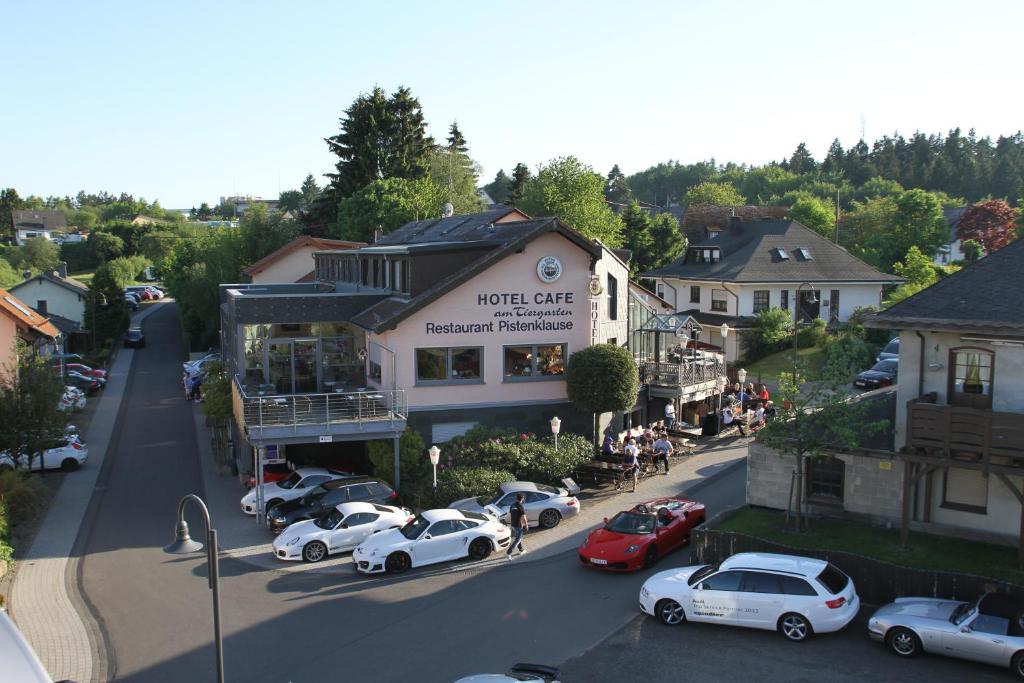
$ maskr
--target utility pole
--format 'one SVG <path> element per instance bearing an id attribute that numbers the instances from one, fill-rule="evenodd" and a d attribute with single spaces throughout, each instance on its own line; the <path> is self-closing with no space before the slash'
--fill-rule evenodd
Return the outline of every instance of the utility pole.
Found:
<path id="1" fill-rule="evenodd" d="M 840 223 L 840 191 L 837 187 L 836 210 L 836 214 L 834 234 L 834 241 L 836 245 L 839 245 Z"/>

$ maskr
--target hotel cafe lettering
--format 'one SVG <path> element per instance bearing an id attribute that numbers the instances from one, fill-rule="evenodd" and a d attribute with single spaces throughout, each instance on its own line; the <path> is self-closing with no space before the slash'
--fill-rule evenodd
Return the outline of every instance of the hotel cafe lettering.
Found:
<path id="1" fill-rule="evenodd" d="M 572 305 L 576 296 L 572 291 L 552 292 L 538 292 L 530 294 L 521 292 L 479 293 L 476 300 L 477 306 L 489 308 L 493 321 L 467 323 L 453 322 L 425 322 L 425 332 L 429 335 L 460 334 L 476 334 L 500 332 L 535 332 L 568 331 L 574 328 Z M 592 313 L 595 332 L 597 323 L 596 301 Z"/>

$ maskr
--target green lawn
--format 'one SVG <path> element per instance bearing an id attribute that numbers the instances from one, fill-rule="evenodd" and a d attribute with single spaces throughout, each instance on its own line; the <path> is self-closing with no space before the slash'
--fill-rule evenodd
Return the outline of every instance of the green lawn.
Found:
<path id="1" fill-rule="evenodd" d="M 748 381 L 754 382 L 763 381 L 776 381 L 778 376 L 782 373 L 791 373 L 793 368 L 793 357 L 792 348 L 776 353 L 744 366 L 747 372 Z M 801 361 L 808 370 L 811 377 L 820 374 L 825 362 L 824 348 L 816 347 L 798 349 L 798 355 Z"/>
<path id="2" fill-rule="evenodd" d="M 68 278 L 76 280 L 87 286 L 90 285 L 92 279 L 94 274 L 94 271 L 85 272 L 76 274 L 70 274 Z"/>
<path id="3" fill-rule="evenodd" d="M 809 532 L 799 533 L 783 530 L 784 512 L 745 508 L 716 526 L 717 530 L 746 534 L 798 549 L 840 550 L 898 565 L 922 569 L 933 569 L 957 572 L 998 579 L 1024 585 L 1024 571 L 1017 569 L 1017 548 L 911 532 L 906 551 L 900 547 L 898 528 L 891 530 L 853 522 L 824 519 L 811 519 Z"/>

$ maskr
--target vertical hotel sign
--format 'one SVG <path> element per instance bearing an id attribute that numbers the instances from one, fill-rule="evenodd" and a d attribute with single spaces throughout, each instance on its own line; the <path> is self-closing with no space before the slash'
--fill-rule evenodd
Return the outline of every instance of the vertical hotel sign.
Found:
<path id="1" fill-rule="evenodd" d="M 598 344 L 599 330 L 600 306 L 601 296 L 603 293 L 603 288 L 600 279 L 597 275 L 592 275 L 588 285 L 588 291 L 590 295 L 590 316 L 591 346 Z"/>

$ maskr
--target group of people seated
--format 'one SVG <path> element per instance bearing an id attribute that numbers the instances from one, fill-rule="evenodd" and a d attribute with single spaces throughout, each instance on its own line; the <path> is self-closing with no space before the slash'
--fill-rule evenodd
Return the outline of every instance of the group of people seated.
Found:
<path id="1" fill-rule="evenodd" d="M 617 441 L 614 432 L 606 431 L 601 451 L 605 457 L 621 457 L 624 478 L 631 480 L 633 492 L 639 478 L 640 468 L 650 461 L 657 470 L 659 462 L 664 465 L 664 474 L 669 474 L 669 458 L 675 450 L 673 445 L 669 439 L 667 430 L 655 424 L 641 430 L 634 436 L 630 435 L 622 441 Z"/>
<path id="2" fill-rule="evenodd" d="M 774 417 L 775 409 L 766 385 L 761 383 L 757 389 L 753 383 L 748 383 L 744 389 L 740 383 L 736 383 L 723 394 L 722 427 L 727 427 L 735 422 L 740 430 L 741 434 L 745 434 L 744 427 L 749 427 L 753 432 L 764 426 L 766 418 Z"/>

